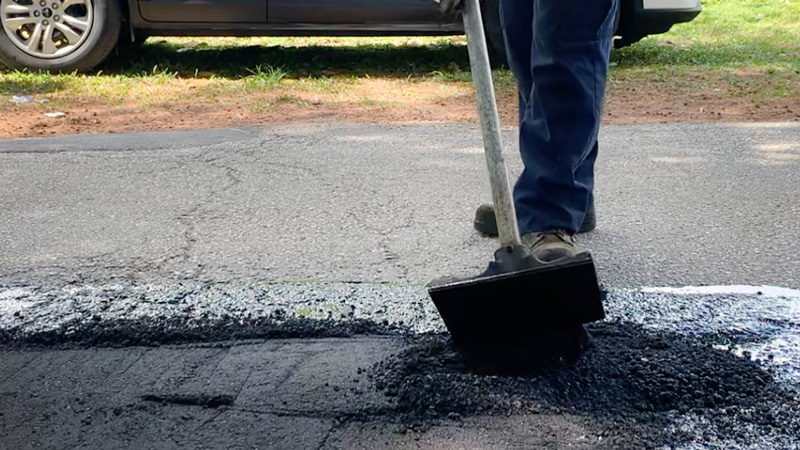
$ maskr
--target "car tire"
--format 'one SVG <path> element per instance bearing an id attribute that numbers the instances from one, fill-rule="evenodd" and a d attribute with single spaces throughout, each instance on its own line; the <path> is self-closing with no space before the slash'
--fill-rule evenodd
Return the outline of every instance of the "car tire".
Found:
<path id="1" fill-rule="evenodd" d="M 90 71 L 102 62 L 116 45 L 120 31 L 122 18 L 119 0 L 48 0 L 43 7 L 38 1 L 20 0 L 0 0 L 0 61 L 11 68 L 45 71 L 53 73 L 78 71 L 83 72 Z"/>
<path id="2" fill-rule="evenodd" d="M 502 29 L 500 13 L 500 0 L 482 0 L 481 5 L 481 9 L 490 57 L 490 61 L 493 68 L 508 68 L 505 44 Z"/>

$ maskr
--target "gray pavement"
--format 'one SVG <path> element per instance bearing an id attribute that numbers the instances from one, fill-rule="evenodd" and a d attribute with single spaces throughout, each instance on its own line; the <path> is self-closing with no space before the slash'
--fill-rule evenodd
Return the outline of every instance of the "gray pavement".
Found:
<path id="1" fill-rule="evenodd" d="M 143 133 L 0 141 L 0 341 L 42 344 L 112 345 L 125 332 L 128 348 L 7 348 L 0 351 L 0 443 L 19 448 L 623 448 L 614 439 L 648 435 L 629 422 L 614 424 L 571 411 L 535 411 L 448 419 L 423 433 L 407 433 L 391 398 L 376 392 L 364 369 L 403 351 L 406 342 L 397 336 L 243 341 L 234 339 L 270 337 L 285 324 L 283 313 L 327 323 L 377 321 L 411 332 L 442 331 L 423 284 L 442 275 L 478 273 L 488 261 L 497 244 L 471 230 L 474 207 L 490 198 L 478 133 L 473 125 L 370 125 L 346 123 L 168 133 Z M 610 321 L 632 322 L 653 330 L 698 335 L 747 336 L 743 342 L 723 342 L 732 353 L 753 359 L 794 386 L 800 378 L 799 291 L 764 288 L 714 288 L 684 292 L 642 287 L 701 285 L 768 285 L 800 289 L 800 190 L 800 123 L 608 126 L 602 130 L 597 192 L 599 227 L 580 241 L 595 254 L 601 279 L 609 290 Z M 513 175 L 521 169 L 511 128 L 506 131 L 507 157 Z M 760 448 L 726 442 L 706 446 L 689 442 L 681 448 Z M 214 341 L 156 348 L 138 346 L 182 341 L 179 332 L 189 332 L 188 342 Z M 298 333 L 327 336 L 312 325 Z"/>
<path id="2" fill-rule="evenodd" d="M 329 124 L 287 128 L 132 134 L 0 141 L 0 281 L 36 280 L 52 276 L 59 280 L 132 278 L 144 280 L 293 280 L 425 283 L 441 275 L 474 273 L 486 263 L 496 244 L 471 230 L 474 207 L 490 198 L 477 131 L 474 126 L 396 126 Z M 597 190 L 599 229 L 582 240 L 596 255 L 602 280 L 610 287 L 653 285 L 719 284 L 770 284 L 800 288 L 800 220 L 800 192 L 795 188 L 800 168 L 800 124 L 788 124 L 606 126 L 603 131 Z M 506 133 L 509 163 L 515 173 L 521 169 L 511 129 Z"/>

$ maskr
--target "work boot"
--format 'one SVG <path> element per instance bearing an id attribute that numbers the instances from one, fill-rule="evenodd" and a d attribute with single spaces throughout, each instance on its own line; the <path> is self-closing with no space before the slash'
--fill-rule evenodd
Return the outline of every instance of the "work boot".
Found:
<path id="1" fill-rule="evenodd" d="M 482 234 L 491 237 L 497 237 L 498 235 L 495 212 L 492 203 L 487 203 L 479 206 L 476 212 L 474 222 L 474 228 Z M 593 198 L 589 204 L 586 214 L 577 233 L 583 233 L 593 231 L 596 227 L 596 215 L 594 201 Z"/>
<path id="2" fill-rule="evenodd" d="M 531 256 L 539 262 L 547 264 L 556 262 L 566 258 L 574 257 L 577 252 L 575 237 L 562 230 L 551 230 L 551 231 L 527 233 L 521 237 L 522 243 L 529 247 Z"/>

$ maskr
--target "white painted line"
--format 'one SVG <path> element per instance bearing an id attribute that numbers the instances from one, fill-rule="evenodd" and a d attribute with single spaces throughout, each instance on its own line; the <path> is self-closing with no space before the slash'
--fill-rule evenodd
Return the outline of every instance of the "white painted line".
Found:
<path id="1" fill-rule="evenodd" d="M 646 293 L 661 293 L 677 295 L 762 295 L 766 297 L 775 298 L 800 299 L 800 290 L 780 287 L 770 286 L 728 285 L 730 286 L 690 286 L 677 288 L 673 287 L 647 287 L 636 290 Z"/>

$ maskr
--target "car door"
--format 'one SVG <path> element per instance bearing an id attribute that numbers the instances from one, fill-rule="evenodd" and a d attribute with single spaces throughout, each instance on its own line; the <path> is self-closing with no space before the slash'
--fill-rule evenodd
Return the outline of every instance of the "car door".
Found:
<path id="1" fill-rule="evenodd" d="M 435 3 L 431 0 L 269 0 L 269 22 L 274 23 L 326 23 L 330 24 L 363 23 L 377 23 L 381 24 L 402 23 L 435 23 L 441 20 L 441 15 Z"/>
<path id="2" fill-rule="evenodd" d="M 138 4 L 141 16 L 147 21 L 158 22 L 192 22 L 215 23 L 265 23 L 267 19 L 267 0 L 139 0 Z"/>

